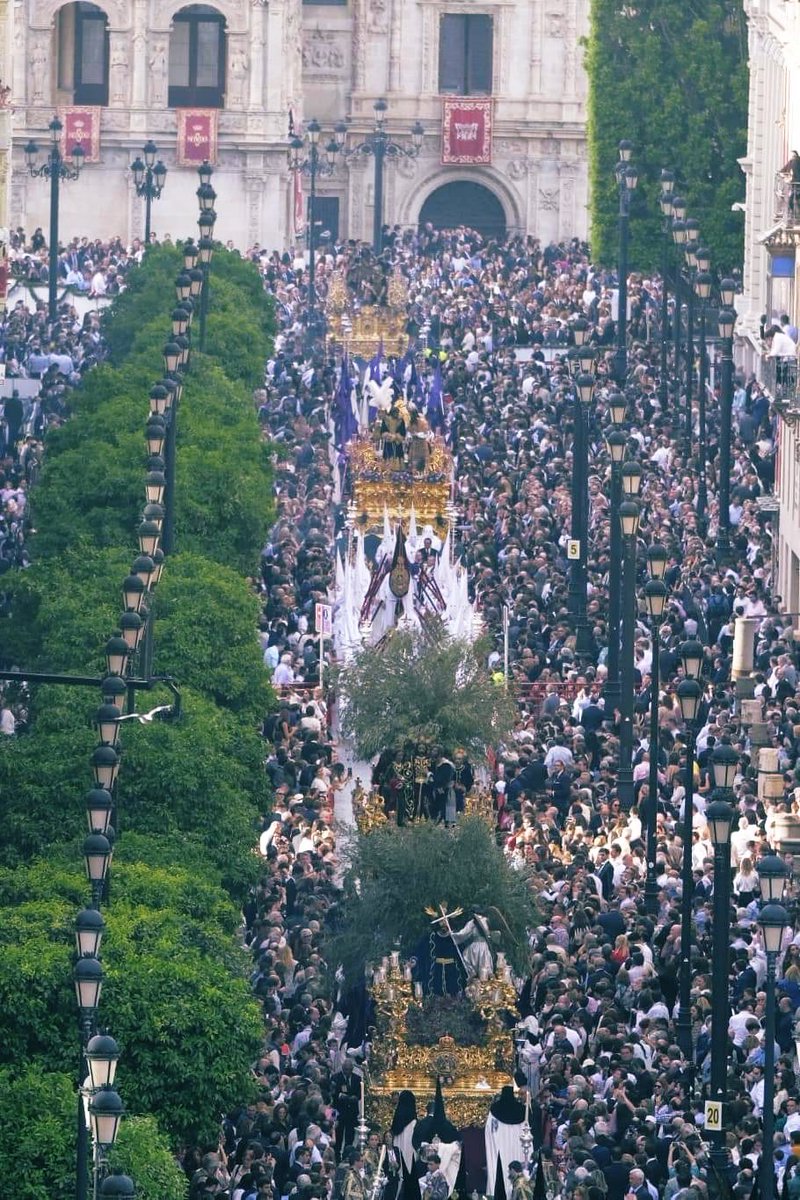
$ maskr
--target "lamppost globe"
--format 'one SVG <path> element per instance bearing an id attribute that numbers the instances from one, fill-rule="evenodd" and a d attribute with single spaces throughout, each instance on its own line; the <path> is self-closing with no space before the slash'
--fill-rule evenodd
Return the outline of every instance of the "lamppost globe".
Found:
<path id="1" fill-rule="evenodd" d="M 121 1099 L 116 1091 L 110 1087 L 105 1087 L 98 1090 L 92 1097 L 89 1104 L 90 1121 L 95 1142 L 100 1148 L 107 1149 L 113 1146 L 116 1141 L 121 1120 L 125 1110 Z"/>
<path id="2" fill-rule="evenodd" d="M 736 292 L 736 284 L 733 279 L 726 277 L 720 281 L 719 287 L 720 297 L 722 305 L 728 308 L 732 308 L 734 304 Z"/>
<path id="3" fill-rule="evenodd" d="M 120 757 L 113 746 L 103 743 L 96 747 L 91 756 L 90 763 L 96 786 L 111 791 L 116 781 L 120 762 Z"/>
<path id="4" fill-rule="evenodd" d="M 732 746 L 725 744 L 716 745 L 711 757 L 714 781 L 717 788 L 732 790 L 739 767 L 739 756 Z"/>
<path id="5" fill-rule="evenodd" d="M 691 678 L 680 682 L 676 690 L 683 720 L 688 724 L 693 723 L 696 718 L 702 694 L 702 689 L 697 679 Z"/>
<path id="6" fill-rule="evenodd" d="M 133 1180 L 127 1175 L 120 1173 L 108 1175 L 101 1183 L 99 1191 L 100 1196 L 108 1200 L 135 1200 L 136 1192 Z"/>
<path id="7" fill-rule="evenodd" d="M 705 656 L 704 646 L 697 640 L 687 640 L 681 644 L 679 652 L 684 672 L 688 679 L 698 679 L 701 673 Z"/>
<path id="8" fill-rule="evenodd" d="M 78 913 L 75 923 L 75 933 L 76 947 L 79 958 L 88 958 L 97 959 L 105 927 L 105 923 L 100 912 L 93 908 L 84 908 Z"/>
<path id="9" fill-rule="evenodd" d="M 767 903 L 761 909 L 758 916 L 758 924 L 761 929 L 765 952 L 769 955 L 777 955 L 781 950 L 783 938 L 783 932 L 788 922 L 788 913 L 782 904 L 776 903 Z"/>
<path id="10" fill-rule="evenodd" d="M 720 337 L 724 339 L 730 339 L 733 337 L 737 314 L 733 308 L 727 307 L 719 308 L 718 315 L 718 328 Z"/>
<path id="11" fill-rule="evenodd" d="M 709 803 L 706 810 L 706 819 L 710 832 L 713 845 L 719 849 L 729 844 L 734 812 L 733 808 L 727 800 L 720 796 Z"/>
<path id="12" fill-rule="evenodd" d="M 96 1011 L 99 1004 L 104 976 L 103 968 L 97 958 L 81 957 L 75 965 L 73 972 L 73 979 L 78 1007 L 84 1017 L 92 1017 Z"/>
<path id="13" fill-rule="evenodd" d="M 607 436 L 606 440 L 607 448 L 613 464 L 619 464 L 623 461 L 627 445 L 627 436 L 620 430 L 616 429 L 612 429 Z"/>
<path id="14" fill-rule="evenodd" d="M 91 1085 L 94 1090 L 113 1085 L 118 1061 L 120 1056 L 119 1046 L 114 1038 L 105 1034 L 97 1034 L 88 1041 L 85 1052 L 90 1074 Z"/>
<path id="15" fill-rule="evenodd" d="M 639 496 L 641 486 L 643 473 L 641 465 L 637 462 L 633 461 L 624 462 L 621 471 L 623 493 L 628 500 Z"/>
<path id="16" fill-rule="evenodd" d="M 756 866 L 759 879 L 761 898 L 766 905 L 774 905 L 779 903 L 783 896 L 788 873 L 786 865 L 778 855 L 768 854 L 761 858 Z"/>
<path id="17" fill-rule="evenodd" d="M 614 426 L 619 426 L 624 423 L 627 411 L 627 398 L 621 391 L 615 390 L 609 394 L 607 401 L 609 415 L 611 422 Z"/>
<path id="18" fill-rule="evenodd" d="M 99 833 L 92 833 L 83 842 L 83 853 L 88 879 L 93 885 L 102 884 L 105 880 L 112 852 L 111 844 L 107 836 Z"/>
<path id="19" fill-rule="evenodd" d="M 131 649 L 119 630 L 113 635 L 107 641 L 105 647 L 105 654 L 107 669 L 110 675 L 125 676 Z"/>
<path id="20" fill-rule="evenodd" d="M 665 610 L 668 593 L 668 589 L 662 580 L 652 579 L 646 583 L 644 591 L 647 610 L 651 621 L 656 621 L 661 619 Z"/>
<path id="21" fill-rule="evenodd" d="M 95 787 L 87 793 L 85 802 L 89 832 L 94 833 L 106 834 L 109 826 L 114 805 L 113 798 L 108 789 Z"/>
<path id="22" fill-rule="evenodd" d="M 653 543 L 648 548 L 646 554 L 649 574 L 652 580 L 663 580 L 666 573 L 666 569 L 669 557 L 666 549 L 661 543 Z"/>
<path id="23" fill-rule="evenodd" d="M 625 500 L 619 506 L 619 517 L 622 534 L 624 538 L 631 538 L 635 537 L 638 531 L 640 518 L 640 508 L 638 503 L 634 500 Z"/>

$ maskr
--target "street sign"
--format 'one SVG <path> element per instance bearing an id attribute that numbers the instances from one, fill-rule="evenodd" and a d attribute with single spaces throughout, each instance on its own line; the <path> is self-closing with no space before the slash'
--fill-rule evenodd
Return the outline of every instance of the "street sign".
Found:
<path id="1" fill-rule="evenodd" d="M 706 1131 L 721 1131 L 722 1127 L 722 1103 L 718 1101 L 706 1101 L 704 1111 L 704 1127 Z"/>
<path id="2" fill-rule="evenodd" d="M 579 539 L 569 539 L 567 543 L 567 556 L 568 560 L 577 560 L 580 558 L 581 550 L 581 544 Z"/>
<path id="3" fill-rule="evenodd" d="M 316 632 L 320 637 L 332 635 L 332 606 L 322 603 L 315 604 L 315 616 Z"/>

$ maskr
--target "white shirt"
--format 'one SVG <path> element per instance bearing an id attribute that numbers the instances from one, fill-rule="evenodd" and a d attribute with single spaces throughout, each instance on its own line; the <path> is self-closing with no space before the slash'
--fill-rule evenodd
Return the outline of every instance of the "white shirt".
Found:
<path id="1" fill-rule="evenodd" d="M 16 725 L 16 720 L 10 708 L 3 706 L 0 710 L 0 734 L 11 736 L 15 735 Z"/>

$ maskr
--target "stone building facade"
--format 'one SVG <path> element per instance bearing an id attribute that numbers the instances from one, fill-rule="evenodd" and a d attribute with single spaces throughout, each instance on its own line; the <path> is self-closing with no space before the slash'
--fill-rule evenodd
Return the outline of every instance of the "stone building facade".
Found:
<path id="1" fill-rule="evenodd" d="M 216 0 L 211 4 L 181 5 L 180 0 L 100 0 L 101 6 L 79 0 L 16 0 L 13 6 L 14 165 L 11 204 L 13 224 L 47 229 L 48 189 L 25 171 L 22 148 L 31 136 L 44 146 L 55 107 L 83 104 L 100 108 L 100 158 L 61 190 L 62 234 L 142 236 L 144 203 L 136 196 L 129 165 L 151 138 L 168 169 L 164 193 L 153 205 L 153 231 L 182 237 L 194 227 L 196 172 L 175 162 L 179 108 L 215 109 L 219 132 L 214 184 L 218 194 L 217 236 L 236 245 L 290 246 L 294 240 L 297 200 L 287 162 L 289 130 L 316 116 L 327 135 L 337 120 L 348 121 L 348 149 L 370 134 L 375 100 L 387 98 L 387 129 L 396 141 L 410 143 L 409 130 L 417 120 L 426 128 L 420 156 L 385 163 L 384 218 L 389 224 L 416 225 L 427 201 L 440 222 L 465 220 L 463 203 L 494 213 L 496 226 L 533 232 L 545 240 L 586 233 L 585 81 L 579 39 L 586 32 L 588 0 L 353 0 L 315 4 L 292 0 Z M 334 175 L 318 181 L 324 224 L 341 237 L 370 238 L 374 190 L 370 160 L 340 154 Z M 486 165 L 442 165 L 442 94 L 456 92 L 493 98 L 492 161 Z"/>

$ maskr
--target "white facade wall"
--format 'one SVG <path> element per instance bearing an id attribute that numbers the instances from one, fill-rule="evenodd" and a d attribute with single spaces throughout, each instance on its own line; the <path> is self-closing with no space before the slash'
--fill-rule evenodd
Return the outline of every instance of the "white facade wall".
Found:
<path id="1" fill-rule="evenodd" d="M 467 179 L 484 184 L 501 201 L 508 227 L 532 232 L 544 240 L 587 234 L 587 183 L 585 136 L 585 81 L 579 39 L 586 32 L 588 0 L 351 0 L 345 5 L 302 5 L 300 0 L 215 0 L 213 7 L 227 19 L 227 91 L 219 119 L 219 158 L 213 183 L 218 194 L 216 236 L 243 248 L 256 243 L 282 248 L 292 243 L 292 183 L 285 160 L 290 110 L 296 123 L 315 115 L 327 133 L 338 119 L 349 119 L 351 143 L 370 133 L 375 99 L 387 97 L 387 129 L 401 142 L 417 119 L 427 130 L 420 159 L 385 164 L 384 221 L 414 226 L 427 194 L 451 180 Z M 184 237 L 195 231 L 197 173 L 176 165 L 176 114 L 166 107 L 166 82 L 161 67 L 174 13 L 182 7 L 180 0 L 103 0 L 110 33 L 110 89 L 101 124 L 101 163 L 86 166 L 79 181 L 66 183 L 61 192 L 61 236 L 142 236 L 144 223 L 143 201 L 135 196 L 128 165 L 151 137 L 168 168 L 165 192 L 153 205 L 152 228 L 160 236 Z M 438 32 L 441 13 L 490 13 L 494 22 L 494 137 L 492 166 L 459 169 L 441 166 L 441 99 L 438 93 Z M 21 147 L 33 136 L 44 149 L 55 104 L 71 102 L 57 90 L 55 22 L 60 0 L 24 0 L 14 6 L 13 85 L 15 153 L 10 222 L 31 231 L 39 224 L 47 231 L 49 198 L 45 183 L 26 174 Z M 370 238 L 374 202 L 371 164 L 340 161 L 333 177 L 319 180 L 319 194 L 339 197 L 341 236 Z"/>

